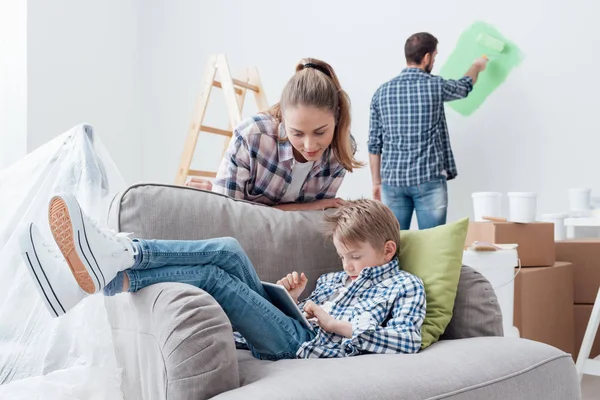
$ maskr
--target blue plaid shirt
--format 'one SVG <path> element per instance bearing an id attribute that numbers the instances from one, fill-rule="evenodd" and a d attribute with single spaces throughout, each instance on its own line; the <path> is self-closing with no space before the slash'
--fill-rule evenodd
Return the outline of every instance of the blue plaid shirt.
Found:
<path id="1" fill-rule="evenodd" d="M 458 80 L 448 80 L 429 74 L 418 68 L 405 68 L 400 75 L 380 86 L 372 98 L 368 149 L 370 154 L 381 154 L 381 177 L 384 184 L 398 187 L 415 186 L 439 177 L 444 170 L 448 180 L 457 177 L 457 170 L 451 147 L 444 110 L 444 102 L 465 98 L 474 87 L 471 77 L 464 77 Z"/>
<path id="2" fill-rule="evenodd" d="M 336 297 L 330 313 L 336 319 L 351 322 L 353 330 L 352 337 L 347 338 L 337 334 L 326 332 L 316 324 L 316 336 L 313 340 L 303 343 L 296 353 L 299 358 L 320 357 L 318 358 L 345 357 L 368 353 L 417 353 L 421 345 L 421 327 L 425 317 L 426 305 L 424 286 L 419 278 L 400 269 L 398 259 L 396 258 L 389 263 L 379 266 L 363 269 L 356 280 L 346 289 L 344 283 L 348 275 L 343 271 L 323 275 L 318 279 L 316 288 L 311 295 L 298 305 L 302 310 L 306 301 L 311 300 L 318 305 L 322 305 L 340 291 L 342 295 Z"/>

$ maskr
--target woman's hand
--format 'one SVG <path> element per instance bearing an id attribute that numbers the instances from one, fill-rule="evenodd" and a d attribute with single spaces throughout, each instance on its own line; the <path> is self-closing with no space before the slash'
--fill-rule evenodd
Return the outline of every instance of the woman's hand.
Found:
<path id="1" fill-rule="evenodd" d="M 186 186 L 193 187 L 199 189 L 210 191 L 212 190 L 212 182 L 206 179 L 192 177 L 186 184 Z"/>
<path id="2" fill-rule="evenodd" d="M 328 199 L 324 199 L 315 201 L 314 203 L 319 203 L 319 209 L 326 210 L 324 209 L 334 208 L 338 208 L 344 206 L 346 203 L 346 201 L 340 198 L 332 198 Z"/>
<path id="3" fill-rule="evenodd" d="M 337 208 L 341 207 L 346 204 L 346 201 L 340 198 L 332 198 L 328 199 L 323 199 L 305 203 L 292 203 L 277 205 L 273 207 L 285 211 L 322 211 L 326 209 L 333 208 Z"/>
<path id="4" fill-rule="evenodd" d="M 308 280 L 304 273 L 299 274 L 295 271 L 278 281 L 277 280 L 277 284 L 285 287 L 288 291 L 296 303 L 298 303 L 298 299 L 301 294 L 304 290 L 307 284 Z"/>

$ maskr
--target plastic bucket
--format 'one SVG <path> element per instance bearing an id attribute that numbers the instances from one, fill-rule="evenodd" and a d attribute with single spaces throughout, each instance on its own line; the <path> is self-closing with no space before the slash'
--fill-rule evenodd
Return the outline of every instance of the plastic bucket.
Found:
<path id="1" fill-rule="evenodd" d="M 472 193 L 474 216 L 474 221 L 483 221 L 483 216 L 496 217 L 501 217 L 501 202 L 502 194 L 498 192 L 478 192 L 476 193 Z"/>
<path id="2" fill-rule="evenodd" d="M 569 190 L 569 208 L 572 213 L 585 213 L 591 209 L 591 188 L 573 188 Z"/>
<path id="3" fill-rule="evenodd" d="M 568 215 L 563 213 L 558 213 L 554 214 L 546 214 L 542 215 L 542 221 L 546 222 L 550 222 L 554 223 L 554 235 L 555 241 L 564 240 L 566 239 L 566 233 L 565 218 L 568 218 Z"/>
<path id="4" fill-rule="evenodd" d="M 463 264 L 469 266 L 479 272 L 489 281 L 495 292 L 502 314 L 504 332 L 504 336 L 513 337 L 519 337 L 519 331 L 514 325 L 513 317 L 514 309 L 514 280 L 520 269 L 514 269 L 519 266 L 519 262 L 516 248 L 510 249 L 495 251 L 486 251 L 488 252 L 465 250 L 463 253 Z M 504 245 L 503 246 L 510 247 L 510 245 Z"/>
<path id="5" fill-rule="evenodd" d="M 508 192 L 509 202 L 509 222 L 529 223 L 535 221 L 537 202 L 537 194 L 533 192 Z"/>

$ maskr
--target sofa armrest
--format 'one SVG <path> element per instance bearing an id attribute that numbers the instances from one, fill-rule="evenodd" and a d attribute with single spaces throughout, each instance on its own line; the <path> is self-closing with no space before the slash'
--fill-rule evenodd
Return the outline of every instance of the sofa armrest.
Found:
<path id="1" fill-rule="evenodd" d="M 166 399 L 171 400 L 196 399 L 206 399 L 225 391 L 239 387 L 239 372 L 230 322 L 221 307 L 209 294 L 193 286 L 179 283 L 164 283 L 150 286 L 132 294 L 124 294 L 105 298 L 119 367 L 123 369 L 122 390 L 126 399 Z"/>

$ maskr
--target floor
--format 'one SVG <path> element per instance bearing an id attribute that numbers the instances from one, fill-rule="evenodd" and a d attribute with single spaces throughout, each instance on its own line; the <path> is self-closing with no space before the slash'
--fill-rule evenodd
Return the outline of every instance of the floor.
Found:
<path id="1" fill-rule="evenodd" d="M 582 383 L 582 400 L 600 400 L 600 377 L 596 376 L 584 375 Z"/>

